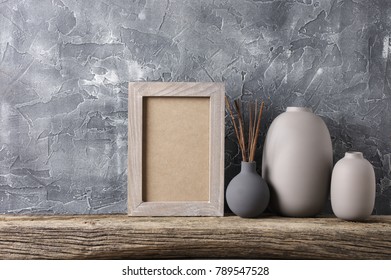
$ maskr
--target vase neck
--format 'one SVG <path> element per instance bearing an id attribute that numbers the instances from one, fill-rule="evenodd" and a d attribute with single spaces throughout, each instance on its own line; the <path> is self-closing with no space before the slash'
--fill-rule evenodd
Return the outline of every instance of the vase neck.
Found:
<path id="1" fill-rule="evenodd" d="M 256 162 L 254 161 L 250 162 L 246 162 L 242 161 L 241 164 L 241 172 L 255 172 L 256 170 Z"/>
<path id="2" fill-rule="evenodd" d="M 311 112 L 312 114 L 312 109 L 307 107 L 287 107 L 286 112 Z"/>
<path id="3" fill-rule="evenodd" d="M 359 159 L 363 159 L 363 155 L 362 152 L 346 152 L 345 155 L 346 158 L 352 158 Z"/>

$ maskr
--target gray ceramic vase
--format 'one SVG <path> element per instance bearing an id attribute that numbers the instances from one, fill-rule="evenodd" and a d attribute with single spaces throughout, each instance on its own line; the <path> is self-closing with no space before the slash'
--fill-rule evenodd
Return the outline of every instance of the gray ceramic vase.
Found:
<path id="1" fill-rule="evenodd" d="M 227 203 L 232 212 L 237 215 L 244 218 L 252 218 L 260 216 L 268 205 L 270 196 L 269 189 L 266 183 L 256 171 L 256 162 L 241 162 L 241 172 L 231 180 L 226 191 L 226 197 Z"/>
<path id="2" fill-rule="evenodd" d="M 342 219 L 356 221 L 364 220 L 370 216 L 374 208 L 376 188 L 375 175 L 373 167 L 363 156 L 362 152 L 347 152 L 344 158 L 338 161 L 333 170 L 331 185 L 331 202 L 333 211 L 336 216 Z"/>
<path id="3" fill-rule="evenodd" d="M 328 198 L 333 163 L 332 144 L 328 128 L 322 119 L 314 114 L 310 108 L 296 107 L 288 107 L 286 111 L 278 116 L 272 123 L 268 131 L 264 146 L 262 166 L 262 176 L 265 180 L 270 188 L 271 195 L 270 202 L 270 209 L 283 216 L 304 217 L 311 217 L 321 212 Z"/>

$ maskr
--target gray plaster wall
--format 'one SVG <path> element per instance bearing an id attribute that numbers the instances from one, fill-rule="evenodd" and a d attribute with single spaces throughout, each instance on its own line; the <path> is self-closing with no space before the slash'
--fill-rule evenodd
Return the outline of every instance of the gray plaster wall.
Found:
<path id="1" fill-rule="evenodd" d="M 263 0 L 214 0 L 202 1 L 180 0 L 0 0 L 0 213 L 37 213 L 68 214 L 123 213 L 127 211 L 127 81 L 225 81 L 227 95 L 247 101 L 256 98 L 265 100 L 267 108 L 262 129 L 263 137 L 272 120 L 289 105 L 309 106 L 324 119 L 330 129 L 337 161 L 348 150 L 362 151 L 375 167 L 377 181 L 376 214 L 391 214 L 391 0 L 287 0 L 283 1 Z M 239 170 L 240 158 L 232 127 L 228 123 L 226 133 L 226 179 L 227 183 Z M 261 145 L 256 158 L 261 159 Z"/>

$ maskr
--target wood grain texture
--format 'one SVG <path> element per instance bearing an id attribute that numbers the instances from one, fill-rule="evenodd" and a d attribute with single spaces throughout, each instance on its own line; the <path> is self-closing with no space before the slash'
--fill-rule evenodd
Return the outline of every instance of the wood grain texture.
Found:
<path id="1" fill-rule="evenodd" d="M 225 131 L 224 118 L 224 100 L 225 92 L 223 83 L 191 83 L 177 82 L 173 83 L 151 82 L 135 82 L 129 84 L 129 111 L 128 144 L 128 207 L 129 215 L 136 216 L 222 216 L 224 208 L 224 135 Z M 157 201 L 146 202 L 142 200 L 143 186 L 143 147 L 145 141 L 143 142 L 143 97 L 207 97 L 210 99 L 209 136 L 209 175 L 208 181 L 209 201 L 179 201 L 155 202 Z M 187 176 L 175 170 L 175 174 L 169 173 L 169 176 Z M 161 164 L 163 167 L 167 160 Z M 182 130 L 187 128 L 180 127 Z M 180 185 L 177 189 L 180 191 Z"/>
<path id="2" fill-rule="evenodd" d="M 196 258 L 213 258 L 296 259 L 391 259 L 391 216 L 374 216 L 364 223 L 347 222 L 334 218 L 296 218 L 266 217 L 258 219 L 243 219 L 235 216 L 229 217 L 165 217 L 161 218 L 117 216 L 48 216 L 27 217 L 23 216 L 1 216 L 0 221 L 0 259 L 95 259 Z"/>

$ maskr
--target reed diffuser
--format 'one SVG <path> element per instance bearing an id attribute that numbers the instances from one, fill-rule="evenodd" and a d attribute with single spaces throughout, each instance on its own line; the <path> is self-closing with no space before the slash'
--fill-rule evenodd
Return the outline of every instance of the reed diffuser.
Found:
<path id="1" fill-rule="evenodd" d="M 255 157 L 256 145 L 257 144 L 260 131 L 260 127 L 263 109 L 264 107 L 264 102 L 262 101 L 258 111 L 258 104 L 257 100 L 254 102 L 249 101 L 248 106 L 249 120 L 247 134 L 248 132 L 247 143 L 246 143 L 244 118 L 243 114 L 242 105 L 240 101 L 236 99 L 233 103 L 236 111 L 236 118 L 232 109 L 231 103 L 228 99 L 228 97 L 225 97 L 226 107 L 229 113 L 234 129 L 242 155 L 242 160 L 245 162 L 253 162 Z"/>
<path id="2" fill-rule="evenodd" d="M 257 143 L 259 137 L 262 114 L 264 106 L 264 102 L 258 107 L 258 101 L 248 103 L 247 111 L 249 115 L 248 127 L 246 132 L 245 125 L 243 107 L 239 100 L 235 100 L 232 104 L 226 96 L 226 107 L 231 119 L 242 155 L 241 169 L 240 173 L 233 178 L 227 187 L 226 196 L 227 203 L 232 212 L 241 217 L 246 218 L 252 218 L 257 217 L 265 210 L 268 205 L 270 197 L 269 189 L 266 183 L 256 171 L 256 162 L 254 161 Z"/>

